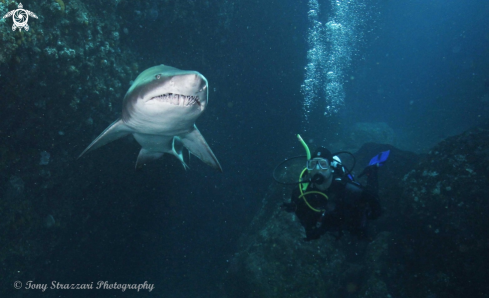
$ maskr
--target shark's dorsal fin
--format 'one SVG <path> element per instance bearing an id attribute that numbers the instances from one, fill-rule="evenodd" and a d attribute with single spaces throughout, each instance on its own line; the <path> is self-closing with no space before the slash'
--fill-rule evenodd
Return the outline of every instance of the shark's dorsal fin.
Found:
<path id="1" fill-rule="evenodd" d="M 183 144 L 192 154 L 196 156 L 205 163 L 222 172 L 222 169 L 216 157 L 195 125 L 194 124 L 194 129 L 188 133 L 183 135 L 179 136 Z"/>
<path id="2" fill-rule="evenodd" d="M 131 129 L 126 126 L 120 118 L 114 122 L 108 127 L 77 157 L 79 158 L 87 152 L 98 148 L 108 143 L 118 139 L 131 133 Z"/>

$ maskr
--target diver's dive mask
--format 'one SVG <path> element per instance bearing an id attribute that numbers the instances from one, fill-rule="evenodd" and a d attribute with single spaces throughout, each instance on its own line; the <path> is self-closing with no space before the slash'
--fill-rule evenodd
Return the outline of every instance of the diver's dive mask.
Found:
<path id="1" fill-rule="evenodd" d="M 333 177 L 331 168 L 328 160 L 323 158 L 314 158 L 307 161 L 307 169 L 309 170 L 309 174 L 311 178 L 311 182 L 320 190 L 325 191 L 331 185 Z"/>
<path id="2" fill-rule="evenodd" d="M 322 158 L 315 158 L 307 161 L 307 169 L 310 171 L 317 169 L 317 170 L 324 169 L 329 169 L 329 164 L 327 160 Z"/>

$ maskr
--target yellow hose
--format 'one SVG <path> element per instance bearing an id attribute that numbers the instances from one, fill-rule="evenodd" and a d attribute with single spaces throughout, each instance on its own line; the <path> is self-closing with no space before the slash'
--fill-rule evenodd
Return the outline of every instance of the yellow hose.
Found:
<path id="1" fill-rule="evenodd" d="M 311 191 L 304 193 L 303 194 L 301 189 L 301 195 L 298 197 L 300 198 L 302 197 L 307 206 L 312 210 L 316 212 L 322 212 L 325 210 L 317 209 L 311 206 L 308 202 L 305 197 L 305 195 L 312 194 L 319 194 L 325 197 L 326 201 L 327 200 L 329 199 L 327 195 L 321 192 L 317 191 Z"/>
<path id="2" fill-rule="evenodd" d="M 307 158 L 307 160 L 311 159 L 311 154 L 307 144 L 305 142 L 298 133 L 297 136 L 297 137 L 303 146 L 306 152 Z"/>
<path id="3" fill-rule="evenodd" d="M 300 183 L 299 189 L 300 189 L 301 194 L 298 198 L 303 198 L 304 201 L 308 207 L 312 210 L 316 212 L 323 212 L 324 210 L 317 209 L 311 206 L 308 202 L 305 197 L 305 195 L 310 194 L 319 194 L 325 197 L 326 201 L 327 200 L 329 199 L 327 195 L 321 192 L 317 191 L 311 191 L 304 193 L 302 191 L 306 190 L 309 184 L 308 182 L 304 183 Z M 309 149 L 307 145 L 304 140 L 303 140 L 299 134 L 297 134 L 297 137 L 303 146 L 306 152 L 307 160 L 311 160 L 311 154 Z M 304 168 L 304 169 L 301 173 L 299 179 L 299 183 L 301 180 L 303 175 L 307 169 L 308 168 Z"/>
<path id="4" fill-rule="evenodd" d="M 311 154 L 308 146 L 299 134 L 297 134 L 297 137 L 303 146 L 306 152 L 307 160 L 310 160 L 311 158 Z M 301 192 L 304 190 L 306 190 L 309 184 L 309 183 L 305 182 L 307 183 L 301 183 L 300 186 Z M 305 168 L 301 173 L 300 177 L 299 178 L 299 183 L 301 179 L 306 170 Z"/>

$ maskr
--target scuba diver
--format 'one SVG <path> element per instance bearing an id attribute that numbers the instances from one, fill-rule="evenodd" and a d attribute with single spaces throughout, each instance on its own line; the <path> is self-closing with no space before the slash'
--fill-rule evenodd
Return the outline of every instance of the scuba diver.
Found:
<path id="1" fill-rule="evenodd" d="M 336 154 L 345 153 L 352 154 L 348 152 L 339 152 L 333 155 L 327 148 L 320 147 L 311 155 L 307 146 L 298 134 L 299 139 L 306 150 L 307 154 L 306 168 L 302 172 L 297 187 L 293 190 L 290 202 L 282 205 L 282 209 L 288 212 L 294 212 L 306 232 L 306 241 L 317 239 L 322 235 L 328 232 L 336 233 L 336 239 L 341 238 L 345 230 L 362 239 L 367 239 L 367 233 L 368 221 L 376 219 L 381 215 L 382 211 L 378 196 L 377 170 L 386 160 L 390 152 L 386 151 L 379 154 L 372 159 L 369 164 L 358 177 L 367 176 L 367 185 L 363 186 L 355 180 Z M 303 177 L 307 170 L 307 178 Z"/>

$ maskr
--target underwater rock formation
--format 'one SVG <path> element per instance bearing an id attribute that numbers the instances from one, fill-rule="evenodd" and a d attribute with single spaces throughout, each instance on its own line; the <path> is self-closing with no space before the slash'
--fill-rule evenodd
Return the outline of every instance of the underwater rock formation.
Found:
<path id="1" fill-rule="evenodd" d="M 365 165 L 374 153 L 391 148 L 391 155 L 386 165 L 379 170 L 380 195 L 384 213 L 382 217 L 372 222 L 370 228 L 371 242 L 361 241 L 348 235 L 336 242 L 335 237 L 325 235 L 316 241 L 303 242 L 303 228 L 294 216 L 279 209 L 281 203 L 289 200 L 291 188 L 272 184 L 263 202 L 263 207 L 245 234 L 224 278 L 223 289 L 228 297 L 409 297 L 446 297 L 479 296 L 489 290 L 486 281 L 489 276 L 486 265 L 489 261 L 486 251 L 488 247 L 489 221 L 487 214 L 489 207 L 489 188 L 486 183 L 489 171 L 489 130 L 473 129 L 461 135 L 449 138 L 435 146 L 427 157 L 401 151 L 386 145 L 365 144 L 356 154 L 359 165 Z"/>
<path id="2" fill-rule="evenodd" d="M 433 294 L 439 297 L 484 297 L 489 291 L 487 265 L 489 261 L 487 250 L 489 246 L 489 187 L 487 183 L 489 176 L 489 129 L 475 128 L 459 135 L 448 138 L 433 147 L 428 156 L 418 165 L 401 179 L 402 200 L 398 200 L 396 210 L 401 216 L 395 223 L 397 233 L 399 234 L 397 248 L 392 254 L 393 258 L 402 261 L 398 264 L 393 277 L 403 281 L 399 291 L 409 297 Z"/>
<path id="3" fill-rule="evenodd" d="M 77 203 L 70 200 L 75 196 L 82 195 L 83 186 L 76 181 L 69 166 L 73 159 L 73 151 L 81 151 L 73 146 L 84 131 L 91 131 L 95 125 L 105 125 L 105 118 L 117 115 L 118 110 L 111 111 L 112 104 L 120 102 L 127 89 L 125 85 L 139 73 L 134 65 L 134 54 L 129 50 L 121 51 L 118 36 L 122 23 L 114 12 L 115 8 L 104 1 L 78 1 L 46 0 L 23 2 L 24 8 L 36 14 L 39 19 L 29 18 L 29 31 L 12 30 L 12 18 L 4 19 L 0 22 L 0 83 L 2 91 L 0 108 L 3 112 L 0 122 L 2 127 L 0 134 L 0 188 L 2 219 L 0 223 L 0 260 L 2 277 L 0 296 L 5 297 L 23 296 L 27 294 L 15 290 L 11 284 L 16 280 L 27 280 L 41 277 L 47 267 L 53 268 L 53 253 L 61 241 L 59 236 L 70 232 L 70 220 L 76 217 Z M 0 1 L 0 12 L 2 16 L 18 7 L 20 1 Z M 92 138 L 91 134 L 84 133 L 87 140 Z M 75 193 L 70 195 L 68 188 Z M 105 6 L 105 10 L 98 9 Z"/>
<path id="4" fill-rule="evenodd" d="M 372 123 L 363 122 L 361 123 L 356 123 L 348 130 L 346 142 L 348 147 L 356 150 L 366 143 L 371 142 L 382 144 L 391 144 L 396 145 L 396 139 L 394 131 L 388 124 L 384 122 Z"/>

